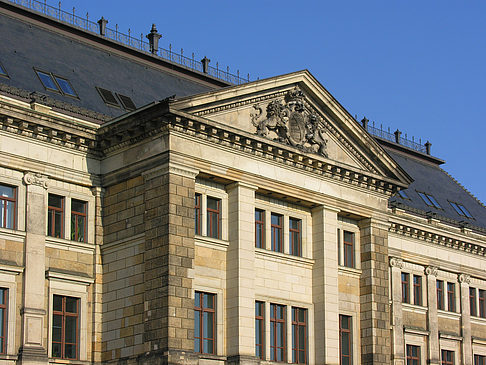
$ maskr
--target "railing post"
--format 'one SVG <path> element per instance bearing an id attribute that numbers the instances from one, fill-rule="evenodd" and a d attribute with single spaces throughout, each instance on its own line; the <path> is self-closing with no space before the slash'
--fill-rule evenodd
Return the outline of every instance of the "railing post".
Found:
<path id="1" fill-rule="evenodd" d="M 157 54 L 158 52 L 158 45 L 159 39 L 163 36 L 157 32 L 156 25 L 152 23 L 152 27 L 150 33 L 146 36 L 149 41 L 150 48 L 150 52 L 153 54 Z"/>
<path id="2" fill-rule="evenodd" d="M 432 145 L 428 140 L 425 144 L 426 152 L 426 154 L 430 155 L 431 153 L 431 145 Z"/>
<path id="3" fill-rule="evenodd" d="M 361 120 L 362 125 L 365 130 L 368 130 L 368 125 L 369 121 L 366 117 L 362 117 L 364 118 Z"/>
<path id="4" fill-rule="evenodd" d="M 203 69 L 203 73 L 206 73 L 207 74 L 209 69 L 209 65 L 210 59 L 209 59 L 205 56 L 201 61 Z"/>
<path id="5" fill-rule="evenodd" d="M 400 137 L 402 132 L 397 129 L 394 133 L 395 137 L 395 142 L 398 144 L 400 144 Z"/>

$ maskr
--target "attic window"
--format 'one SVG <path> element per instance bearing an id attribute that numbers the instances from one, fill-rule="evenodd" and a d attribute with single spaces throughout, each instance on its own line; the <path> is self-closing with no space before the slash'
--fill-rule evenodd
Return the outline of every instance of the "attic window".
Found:
<path id="1" fill-rule="evenodd" d="M 0 62 L 0 76 L 3 76 L 8 78 L 9 77 L 6 71 L 6 70 L 2 64 Z"/>
<path id="2" fill-rule="evenodd" d="M 449 201 L 449 202 L 454 209 L 459 215 L 469 218 L 473 218 L 472 216 L 466 208 L 461 204 Z"/>
<path id="3" fill-rule="evenodd" d="M 96 87 L 96 88 L 104 102 L 108 105 L 112 106 L 119 107 L 119 104 L 113 93 L 109 90 L 98 87 Z"/>
<path id="4" fill-rule="evenodd" d="M 432 195 L 420 192 L 417 191 L 418 194 L 428 206 L 433 207 L 438 209 L 442 209 L 438 202 L 436 200 Z"/>
<path id="5" fill-rule="evenodd" d="M 407 194 L 406 194 L 404 190 L 399 190 L 398 192 L 399 196 L 403 199 L 407 199 L 410 200 L 410 199 Z"/>
<path id="6" fill-rule="evenodd" d="M 35 70 L 35 71 L 41 82 L 46 90 L 57 92 L 63 95 L 69 96 L 77 98 L 79 97 L 70 83 L 67 79 L 53 74 L 52 73 L 44 72 L 39 70 Z"/>
<path id="7" fill-rule="evenodd" d="M 135 110 L 136 108 L 135 104 L 133 102 L 130 97 L 116 93 L 116 94 L 122 105 L 126 110 Z"/>
<path id="8" fill-rule="evenodd" d="M 96 88 L 100 95 L 103 100 L 107 105 L 115 107 L 123 107 L 126 111 L 131 111 L 137 109 L 134 103 L 130 97 L 118 93 L 114 93 L 111 91 L 103 88 L 97 87 Z"/>

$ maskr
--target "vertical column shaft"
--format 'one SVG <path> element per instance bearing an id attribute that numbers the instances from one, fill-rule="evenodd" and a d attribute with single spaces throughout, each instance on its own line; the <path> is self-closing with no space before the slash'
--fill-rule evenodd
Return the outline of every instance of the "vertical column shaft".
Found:
<path id="1" fill-rule="evenodd" d="M 457 277 L 460 284 L 461 315 L 461 330 L 463 339 L 462 344 L 462 363 L 465 365 L 472 365 L 472 360 L 473 358 L 472 349 L 471 326 L 470 317 L 469 292 L 470 276 L 466 274 L 461 274 Z"/>
<path id="2" fill-rule="evenodd" d="M 428 323 L 429 337 L 428 356 L 430 364 L 439 364 L 440 359 L 440 355 L 438 325 L 437 293 L 436 288 L 436 279 L 438 272 L 438 267 L 428 266 L 425 270 L 427 278 L 427 300 L 428 306 L 427 319 Z"/>
<path id="3" fill-rule="evenodd" d="M 401 270 L 403 267 L 403 261 L 398 258 L 390 258 L 391 273 L 392 307 L 392 314 L 391 319 L 393 327 L 393 364 L 397 365 L 401 365 L 405 364 L 404 348 L 405 346 L 404 342 L 403 321 L 402 301 L 401 282 Z"/>

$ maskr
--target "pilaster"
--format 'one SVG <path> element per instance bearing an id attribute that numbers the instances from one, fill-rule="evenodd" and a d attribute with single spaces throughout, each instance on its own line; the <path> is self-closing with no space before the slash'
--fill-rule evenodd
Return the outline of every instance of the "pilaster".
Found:
<path id="1" fill-rule="evenodd" d="M 315 324 L 315 352 L 315 362 L 319 364 L 339 364 L 339 335 L 338 270 L 337 233 L 338 223 L 337 219 L 338 209 L 326 206 L 319 206 L 312 211 L 313 256 L 315 263 L 313 269 L 313 292 Z"/>
<path id="2" fill-rule="evenodd" d="M 46 224 L 45 212 L 47 207 L 46 202 L 46 191 L 48 184 L 47 176 L 28 172 L 24 176 L 24 182 L 26 186 L 26 222 L 25 255 L 24 287 L 23 306 L 21 310 L 22 324 L 22 344 L 19 355 L 19 364 L 47 364 L 47 355 L 45 331 L 44 332 L 46 315 L 45 302 L 45 246 Z"/>
<path id="3" fill-rule="evenodd" d="M 388 226 L 387 222 L 370 219 L 365 219 L 360 221 L 361 266 L 362 272 L 360 283 L 361 332 L 361 364 L 390 364 L 391 358 L 390 319 L 389 298 L 389 284 L 388 237 Z"/>
<path id="4" fill-rule="evenodd" d="M 405 346 L 404 342 L 403 321 L 402 299 L 401 284 L 401 271 L 403 267 L 403 260 L 393 257 L 391 257 L 389 261 L 391 269 L 392 311 L 391 319 L 393 331 L 393 353 L 392 351 L 393 364 L 398 365 L 405 365 L 405 357 L 404 350 Z"/>
<path id="5" fill-rule="evenodd" d="M 436 279 L 438 272 L 438 268 L 433 266 L 428 266 L 425 270 L 427 281 L 427 297 L 428 309 L 427 316 L 429 335 L 428 357 L 430 364 L 440 364 L 440 347 L 439 342 L 438 319 L 437 298 Z"/>
<path id="6" fill-rule="evenodd" d="M 462 363 L 465 365 L 472 365 L 473 354 L 472 351 L 471 325 L 470 318 L 470 307 L 469 292 L 470 276 L 466 274 L 458 274 L 458 280 L 460 284 L 461 315 L 461 328 L 463 340 L 462 343 Z"/>

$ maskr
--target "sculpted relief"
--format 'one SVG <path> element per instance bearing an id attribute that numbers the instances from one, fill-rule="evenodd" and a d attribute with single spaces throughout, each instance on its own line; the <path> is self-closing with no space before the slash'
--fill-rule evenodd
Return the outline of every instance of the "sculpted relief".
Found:
<path id="1" fill-rule="evenodd" d="M 271 101 L 266 108 L 265 117 L 262 108 L 258 105 L 254 105 L 256 113 L 251 115 L 252 124 L 256 127 L 256 133 L 260 136 L 267 138 L 271 138 L 282 143 L 288 144 L 305 152 L 315 153 L 328 158 L 326 134 L 320 121 L 320 117 L 310 112 L 304 105 L 304 96 L 301 90 L 297 89 L 288 92 L 284 99 Z"/>

